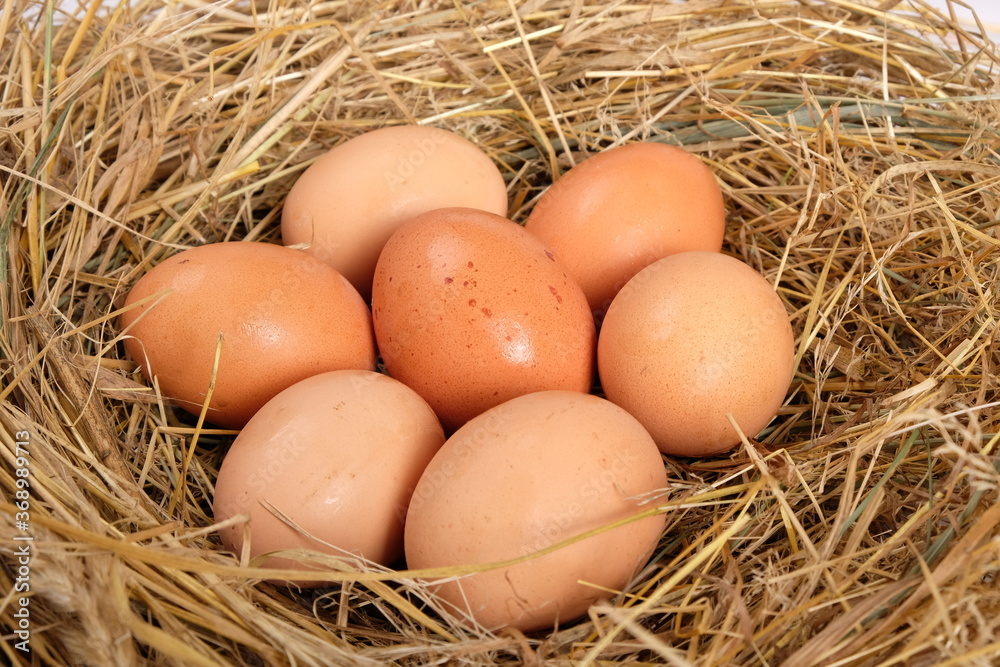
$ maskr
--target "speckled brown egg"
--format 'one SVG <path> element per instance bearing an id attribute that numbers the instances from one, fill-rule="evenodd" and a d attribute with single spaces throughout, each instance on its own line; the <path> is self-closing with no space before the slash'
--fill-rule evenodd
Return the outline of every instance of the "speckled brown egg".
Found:
<path id="1" fill-rule="evenodd" d="M 126 351 L 150 381 L 155 377 L 161 394 L 196 416 L 203 408 L 212 378 L 217 346 L 219 352 L 218 367 L 207 420 L 221 426 L 240 429 L 265 402 L 287 387 L 311 375 L 338 369 L 374 369 L 375 347 L 369 309 L 355 289 L 336 271 L 302 251 L 266 243 L 228 242 L 195 247 L 172 256 L 156 265 L 137 282 L 127 297 L 121 321 Z"/>
<path id="2" fill-rule="evenodd" d="M 589 391 L 593 377 L 596 332 L 584 294 L 549 250 L 517 224 L 488 212 L 451 207 L 426 213 L 406 223 L 389 239 L 378 262 L 373 285 L 373 318 L 377 339 L 388 373 L 416 390 L 432 406 L 447 428 L 453 429 L 482 412 L 515 396 L 547 389 Z"/>
<path id="3" fill-rule="evenodd" d="M 238 555 L 246 549 L 249 559 L 278 550 L 306 549 L 336 556 L 357 555 L 386 566 L 402 557 L 404 520 L 410 496 L 425 467 L 444 442 L 443 429 L 428 405 L 414 392 L 388 376 L 366 371 L 335 371 L 307 378 L 276 395 L 249 421 L 225 456 L 217 481 L 214 502 L 215 519 L 219 523 L 245 512 L 250 521 L 230 524 L 220 531 L 224 546 Z M 262 566 L 274 568 L 302 568 L 291 557 L 269 557 Z M 309 581 L 296 584 L 311 586 L 320 582 Z"/>
<path id="4" fill-rule="evenodd" d="M 387 127 L 367 132 L 333 148 L 302 173 L 286 198 L 281 219 L 282 238 L 285 245 L 303 244 L 307 251 L 342 273 L 365 298 L 369 297 L 376 263 L 382 248 L 392 232 L 408 219 L 429 210 L 445 207 L 470 207 L 505 215 L 507 211 L 506 185 L 498 168 L 480 148 L 458 134 L 434 127 L 410 125 Z"/>
<path id="5" fill-rule="evenodd" d="M 784 400 L 794 371 L 795 344 L 789 318 L 779 295 L 757 271 L 738 259 L 715 252 L 690 252 L 669 256 L 640 271 L 618 294 L 607 313 L 598 344 L 599 374 L 606 396 L 635 416 L 648 430 L 664 453 L 683 456 L 703 456 L 721 453 L 739 444 L 739 434 L 726 417 L 731 413 L 743 434 L 752 438 L 772 420 Z"/>
<path id="6" fill-rule="evenodd" d="M 673 253 L 697 250 L 720 251 L 725 229 L 725 209 L 720 188 L 711 169 L 696 156 L 680 148 L 657 143 L 634 143 L 611 149 L 587 159 L 568 171 L 547 190 L 534 207 L 525 226 L 556 254 L 580 285 L 596 315 L 602 317 L 618 290 L 641 269 L 655 261 Z"/>
<path id="7" fill-rule="evenodd" d="M 655 507 L 655 496 L 667 486 L 666 472 L 655 444 L 640 424 L 625 411 L 599 397 L 563 391 L 547 391 L 519 397 L 495 407 L 465 424 L 447 441 L 423 473 L 411 499 L 405 531 L 405 552 L 409 569 L 488 564 L 523 557 Z M 492 629 L 512 627 L 527 631 L 566 624 L 581 616 L 594 603 L 622 590 L 648 559 L 660 537 L 666 519 L 656 513 L 508 567 L 483 571 L 431 587 L 449 611 L 470 624 Z"/>

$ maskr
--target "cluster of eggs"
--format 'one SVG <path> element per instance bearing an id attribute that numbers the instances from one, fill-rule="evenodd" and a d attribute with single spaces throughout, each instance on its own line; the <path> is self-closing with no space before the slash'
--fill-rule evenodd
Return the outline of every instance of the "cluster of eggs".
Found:
<path id="1" fill-rule="evenodd" d="M 411 569 L 481 566 L 469 575 L 430 582 L 440 601 L 468 624 L 533 630 L 568 622 L 628 583 L 651 557 L 666 521 L 654 506 L 668 483 L 661 455 L 698 456 L 726 451 L 768 425 L 784 398 L 792 374 L 793 338 L 786 311 L 772 287 L 751 267 L 720 252 L 725 228 L 723 197 L 711 170 L 692 154 L 663 144 L 636 143 L 605 151 L 569 170 L 537 201 L 524 227 L 508 219 L 506 183 L 493 161 L 473 143 L 445 130 L 408 125 L 371 131 L 334 148 L 305 170 L 286 199 L 281 225 L 283 245 L 234 242 L 210 244 L 182 251 L 156 265 L 130 290 L 122 319 L 126 350 L 163 395 L 210 422 L 241 431 L 222 461 L 213 507 L 225 547 L 270 568 L 304 567 L 304 549 L 394 566 L 403 556 Z M 591 393 L 596 373 L 606 399 Z M 374 372 L 380 354 L 387 373 Z"/>

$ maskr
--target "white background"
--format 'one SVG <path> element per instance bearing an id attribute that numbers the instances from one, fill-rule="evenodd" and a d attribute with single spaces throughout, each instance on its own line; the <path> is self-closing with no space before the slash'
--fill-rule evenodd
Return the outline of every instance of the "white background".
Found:
<path id="1" fill-rule="evenodd" d="M 983 23 L 988 24 L 987 27 L 994 36 L 1000 34 L 1000 1 L 996 0 L 961 0 L 966 4 L 973 8 Z M 960 18 L 967 18 L 971 21 L 971 13 L 959 5 L 955 3 L 956 12 Z M 946 8 L 946 0 L 927 0 L 927 3 L 941 8 Z"/>

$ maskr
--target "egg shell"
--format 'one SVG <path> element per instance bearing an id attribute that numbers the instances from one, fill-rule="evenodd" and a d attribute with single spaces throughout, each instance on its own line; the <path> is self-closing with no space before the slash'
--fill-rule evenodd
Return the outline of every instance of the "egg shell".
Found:
<path id="1" fill-rule="evenodd" d="M 373 317 L 376 335 L 388 373 L 417 391 L 431 405 L 448 429 L 453 429 L 486 410 L 516 396 L 551 388 L 588 392 L 594 376 L 596 335 L 594 322 L 582 292 L 550 252 L 520 226 L 505 218 L 474 209 L 450 208 L 425 213 L 406 223 L 390 238 L 378 262 L 373 287 Z"/>
<path id="2" fill-rule="evenodd" d="M 724 452 L 739 444 L 739 435 L 725 416 L 730 412 L 744 434 L 753 438 L 773 419 L 785 397 L 794 371 L 794 338 L 787 311 L 774 289 L 756 270 L 738 259 L 714 252 L 690 252 L 669 256 L 640 271 L 622 290 L 611 305 L 603 325 L 598 346 L 599 375 L 606 397 L 634 415 L 648 430 L 664 453 L 682 456 L 704 456 Z"/>
<path id="3" fill-rule="evenodd" d="M 332 555 L 356 554 L 387 567 L 402 556 L 404 519 L 410 496 L 423 470 L 444 442 L 443 429 L 430 408 L 415 392 L 387 376 L 367 371 L 333 371 L 308 378 L 282 391 L 264 406 L 242 430 L 225 457 L 218 476 L 214 501 L 215 518 L 218 523 L 241 513 L 249 513 L 249 523 L 228 526 L 220 531 L 224 547 L 240 555 L 246 534 L 250 538 L 249 555 L 252 559 L 274 551 L 301 548 Z M 303 568 L 290 557 L 268 557 L 262 566 L 274 568 Z M 302 532 L 282 521 L 270 508 L 290 519 Z M 318 581 L 296 582 L 298 586 L 320 586 Z"/>
<path id="4" fill-rule="evenodd" d="M 555 253 L 584 291 L 592 309 L 599 318 L 605 313 L 616 293 L 636 273 L 653 262 L 674 253 L 694 250 L 721 251 L 725 229 L 725 208 L 720 188 L 711 169 L 696 156 L 678 147 L 648 142 L 630 144 L 610 149 L 590 157 L 568 171 L 545 192 L 532 210 L 525 227 Z"/>
<path id="5" fill-rule="evenodd" d="M 502 175 L 490 158 L 476 145 L 459 135 L 442 129 L 424 126 L 393 126 L 367 132 L 333 148 L 305 170 L 295 183 L 284 203 L 281 222 L 282 240 L 285 245 L 305 244 L 307 251 L 342 273 L 366 299 L 370 296 L 372 278 L 381 249 L 392 233 L 406 220 L 429 210 L 456 206 L 478 208 L 502 215 L 507 213 L 507 193 Z"/>
<path id="6" fill-rule="evenodd" d="M 649 495 L 667 486 L 661 455 L 646 430 L 626 412 L 600 397 L 564 391 L 547 391 L 514 398 L 473 419 L 451 436 L 423 473 L 411 499 L 405 531 L 406 566 L 415 569 L 495 563 L 524 556 L 649 509 Z M 448 610 L 469 623 L 493 629 L 511 626 L 525 632 L 565 624 L 584 614 L 592 604 L 625 587 L 650 556 L 664 528 L 665 516 L 658 514 L 617 527 L 512 566 L 483 571 L 431 586 Z"/>
<path id="7" fill-rule="evenodd" d="M 334 270 L 304 252 L 268 243 L 228 242 L 194 247 L 172 256 L 156 265 L 137 282 L 126 298 L 125 307 L 159 294 L 164 294 L 124 312 L 121 318 L 125 349 L 150 381 L 156 376 L 162 394 L 196 416 L 201 411 L 211 381 L 217 345 L 222 339 L 218 370 L 207 419 L 220 426 L 240 429 L 261 406 L 283 389 L 304 378 L 326 371 L 344 369 L 374 369 L 376 351 L 369 309 L 355 289 Z"/>

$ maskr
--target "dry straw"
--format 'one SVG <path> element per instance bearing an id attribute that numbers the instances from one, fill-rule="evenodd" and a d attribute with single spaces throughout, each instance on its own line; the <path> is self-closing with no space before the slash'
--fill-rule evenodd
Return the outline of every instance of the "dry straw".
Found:
<path id="1" fill-rule="evenodd" d="M 30 475 L 30 646 L 37 664 L 133 665 L 529 664 L 812 665 L 996 665 L 1000 659 L 1000 408 L 997 388 L 1000 244 L 999 55 L 986 27 L 957 20 L 971 15 L 958 0 L 944 13 L 919 0 L 691 0 L 687 2 L 316 2 L 87 2 L 70 14 L 50 3 L 2 0 L 0 12 L 0 235 L 1 240 L 0 447 L 0 603 L 5 661 L 27 663 L 15 646 L 20 604 L 15 471 L 27 462 Z M 262 572 L 221 551 L 212 521 L 213 480 L 232 433 L 204 428 L 171 410 L 123 354 L 116 315 L 126 289 L 148 268 L 180 248 L 219 240 L 277 241 L 281 202 L 298 174 L 328 147 L 372 128 L 408 121 L 451 128 L 479 144 L 508 177 L 512 217 L 521 220 L 550 180 L 597 150 L 638 139 L 682 144 L 708 162 L 723 184 L 730 215 L 725 249 L 754 266 L 775 286 L 790 311 L 798 343 L 798 369 L 785 406 L 769 429 L 728 458 L 666 461 L 672 485 L 660 506 L 668 525 L 652 561 L 631 587 L 578 623 L 536 636 L 470 630 L 437 611 L 415 577 L 328 558 L 330 588 L 303 594 L 258 583 Z"/>

